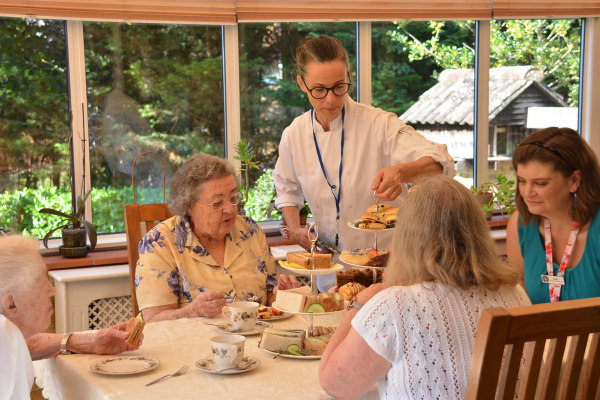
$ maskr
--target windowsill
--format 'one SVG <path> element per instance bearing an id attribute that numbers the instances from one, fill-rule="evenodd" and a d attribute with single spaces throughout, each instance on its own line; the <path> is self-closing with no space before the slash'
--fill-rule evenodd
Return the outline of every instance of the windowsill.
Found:
<path id="1" fill-rule="evenodd" d="M 123 247 L 124 242 L 121 242 L 120 248 L 114 249 L 108 249 L 111 243 L 104 243 L 104 247 L 97 244 L 96 250 L 83 257 L 77 258 L 66 258 L 58 254 L 44 255 L 43 259 L 47 266 L 48 270 L 64 269 L 69 268 L 91 267 L 104 266 L 119 264 L 128 264 L 128 258 L 127 249 Z M 280 235 L 267 236 L 267 241 L 270 247 L 296 244 L 292 239 L 285 239 Z"/>

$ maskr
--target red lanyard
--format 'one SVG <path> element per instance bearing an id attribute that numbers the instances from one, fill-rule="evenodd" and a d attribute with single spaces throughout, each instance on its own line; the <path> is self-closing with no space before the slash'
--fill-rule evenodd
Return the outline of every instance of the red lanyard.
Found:
<path id="1" fill-rule="evenodd" d="M 572 229 L 556 276 L 553 276 L 553 261 L 552 242 L 550 220 L 546 217 L 544 220 L 545 244 L 546 261 L 547 271 L 547 275 L 542 275 L 542 282 L 550 284 L 549 285 L 550 302 L 558 302 L 560 298 L 561 287 L 565 284 L 564 275 L 574 245 L 579 231 L 579 223 L 574 221 Z"/>

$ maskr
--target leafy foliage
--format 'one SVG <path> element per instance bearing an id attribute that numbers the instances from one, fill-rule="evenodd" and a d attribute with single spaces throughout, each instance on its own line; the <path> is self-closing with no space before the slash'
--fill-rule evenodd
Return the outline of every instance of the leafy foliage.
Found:
<path id="1" fill-rule="evenodd" d="M 560 93 L 573 106 L 578 104 L 579 78 L 579 66 L 581 46 L 581 21 L 576 20 L 492 20 L 490 24 L 491 30 L 490 45 L 491 67 L 522 65 L 534 65 L 541 69 L 544 74 L 546 85 Z M 418 34 L 423 23 L 403 21 L 396 23 L 397 27 L 391 34 L 393 39 L 403 44 L 409 50 L 409 61 L 432 59 L 441 69 L 458 68 L 473 68 L 474 63 L 475 47 L 472 40 L 465 40 L 474 32 L 475 21 L 433 21 L 427 22 L 430 31 L 428 36 L 424 38 Z M 417 28 L 417 33 L 412 31 Z"/>
<path id="2" fill-rule="evenodd" d="M 484 212 L 490 212 L 497 208 L 503 216 L 505 214 L 510 215 L 516 210 L 515 201 L 515 181 L 502 174 L 498 174 L 495 179 L 495 181 L 486 181 L 476 187 L 471 185 L 470 191 L 476 195 L 482 195 L 491 194 L 493 204 L 483 204 L 482 207 Z"/>

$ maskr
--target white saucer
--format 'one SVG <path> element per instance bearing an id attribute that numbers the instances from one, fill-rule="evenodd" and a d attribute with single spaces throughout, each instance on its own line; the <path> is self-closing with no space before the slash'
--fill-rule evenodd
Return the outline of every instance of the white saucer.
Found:
<path id="1" fill-rule="evenodd" d="M 265 328 L 273 326 L 272 324 L 267 322 L 261 321 L 257 321 L 254 329 L 246 331 L 239 331 L 234 328 L 232 324 L 228 322 L 224 324 L 216 326 L 217 331 L 221 333 L 230 334 L 250 335 L 254 335 L 262 332 Z"/>
<path id="2" fill-rule="evenodd" d="M 155 369 L 160 364 L 159 360 L 153 358 L 141 356 L 120 356 L 118 357 L 111 357 L 94 363 L 90 367 L 93 372 L 106 375 L 127 375 L 145 372 Z"/>
<path id="3" fill-rule="evenodd" d="M 257 368 L 261 364 L 260 360 L 250 356 L 242 357 L 242 364 L 250 363 L 247 367 L 243 369 L 232 369 L 224 371 L 220 371 L 211 357 L 204 358 L 197 361 L 195 365 L 201 370 L 205 372 L 213 374 L 224 375 L 237 374 L 249 371 Z"/>

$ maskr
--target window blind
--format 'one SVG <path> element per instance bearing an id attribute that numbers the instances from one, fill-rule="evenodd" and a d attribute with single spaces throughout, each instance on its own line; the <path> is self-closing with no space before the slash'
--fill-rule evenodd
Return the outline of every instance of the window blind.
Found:
<path id="1" fill-rule="evenodd" d="M 493 0 L 493 19 L 500 19 L 537 18 L 549 18 L 562 17 L 566 18 L 600 16 L 600 0 L 563 0 L 559 1 L 555 0 Z"/>
<path id="2" fill-rule="evenodd" d="M 405 19 L 414 20 L 424 20 L 491 19 L 491 0 L 455 1 L 443 0 L 434 1 L 430 0 L 417 1 L 399 0 L 323 0 L 319 1 L 305 0 L 237 0 L 237 22 L 264 22 L 275 21 L 279 22 L 308 21 L 384 21 Z"/>
<path id="3" fill-rule="evenodd" d="M 65 19 L 115 21 L 126 22 L 161 22 L 210 24 L 235 24 L 236 20 L 234 0 L 93 0 L 0 0 L 0 14 L 6 16 Z"/>

